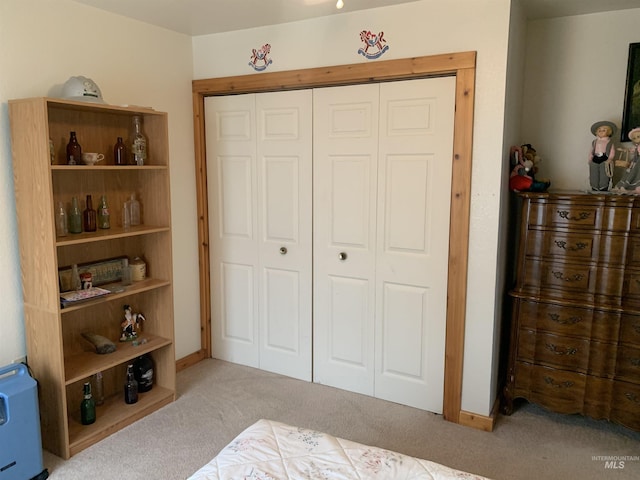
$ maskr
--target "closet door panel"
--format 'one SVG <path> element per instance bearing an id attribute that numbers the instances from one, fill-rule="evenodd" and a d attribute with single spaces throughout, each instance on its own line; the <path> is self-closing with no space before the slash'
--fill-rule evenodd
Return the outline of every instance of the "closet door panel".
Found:
<path id="1" fill-rule="evenodd" d="M 311 382 L 312 342 L 312 148 L 312 95 L 310 90 L 256 94 L 257 141 L 259 208 L 258 222 L 259 226 L 258 252 L 260 271 L 260 368 Z"/>
<path id="2" fill-rule="evenodd" d="M 369 395 L 373 395 L 375 279 L 377 155 L 378 107 L 378 84 L 314 89 L 314 381 Z"/>
<path id="3" fill-rule="evenodd" d="M 455 106 L 455 79 L 451 77 L 386 83 L 380 85 L 380 118 L 377 211 L 376 306 L 376 363 L 375 396 L 438 413 L 442 412 L 444 377 L 444 359 L 448 265 L 449 221 L 453 134 L 453 118 Z"/>
<path id="4" fill-rule="evenodd" d="M 259 268 L 257 249 L 258 244 L 256 159 L 254 95 L 242 95 L 231 97 L 210 97 L 205 100 L 206 125 L 208 194 L 210 218 L 209 222 L 212 322 L 212 351 L 213 357 L 254 367 L 259 367 L 259 321 L 257 296 L 259 291 L 257 272 Z"/>

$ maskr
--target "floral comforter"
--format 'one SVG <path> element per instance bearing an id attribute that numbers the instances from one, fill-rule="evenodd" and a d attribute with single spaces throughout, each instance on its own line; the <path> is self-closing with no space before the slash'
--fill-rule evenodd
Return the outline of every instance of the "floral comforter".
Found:
<path id="1" fill-rule="evenodd" d="M 231 480 L 258 479 L 262 480 L 309 479 L 337 479 L 341 480 L 364 479 L 412 479 L 429 480 L 462 479 L 487 480 L 482 477 L 453 469 L 436 463 L 334 437 L 328 434 L 262 419 L 243 431 L 212 460 L 187 480 Z"/>

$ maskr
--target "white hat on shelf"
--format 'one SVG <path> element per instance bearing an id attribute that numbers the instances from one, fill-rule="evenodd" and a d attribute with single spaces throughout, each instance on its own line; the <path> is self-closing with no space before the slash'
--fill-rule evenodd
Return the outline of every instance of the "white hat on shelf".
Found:
<path id="1" fill-rule="evenodd" d="M 106 103 L 103 99 L 100 89 L 94 81 L 89 78 L 82 76 L 71 76 L 64 84 L 62 90 L 62 97 L 66 99 L 96 103 Z"/>

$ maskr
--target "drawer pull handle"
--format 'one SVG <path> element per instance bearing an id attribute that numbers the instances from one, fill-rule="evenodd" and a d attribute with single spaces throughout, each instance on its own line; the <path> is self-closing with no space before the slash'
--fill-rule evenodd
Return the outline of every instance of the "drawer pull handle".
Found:
<path id="1" fill-rule="evenodd" d="M 629 393 L 625 393 L 624 396 L 631 401 L 637 404 L 640 404 L 640 398 L 635 394 L 631 392 L 627 392 Z"/>
<path id="2" fill-rule="evenodd" d="M 630 358 L 630 362 L 633 366 L 638 367 L 640 367 L 640 358 Z"/>
<path id="3" fill-rule="evenodd" d="M 569 211 L 565 210 L 558 210 L 557 212 L 560 217 L 567 220 L 576 221 L 581 221 L 586 219 L 590 217 L 591 214 L 588 212 L 580 212 L 577 217 L 573 216 L 571 216 Z"/>
<path id="4" fill-rule="evenodd" d="M 634 324 L 632 327 L 635 332 L 640 334 L 640 324 Z"/>
<path id="5" fill-rule="evenodd" d="M 576 354 L 578 350 L 574 347 L 571 347 L 561 348 L 553 344 L 548 344 L 548 343 L 544 346 L 553 353 L 557 355 L 567 355 L 567 356 Z"/>
<path id="6" fill-rule="evenodd" d="M 582 321 L 582 317 L 570 317 L 566 319 L 561 319 L 560 316 L 561 315 L 550 313 L 548 315 L 551 320 L 561 325 L 573 325 L 578 323 Z"/>
<path id="7" fill-rule="evenodd" d="M 553 276 L 557 279 L 560 279 L 565 281 L 566 282 L 572 282 L 581 281 L 584 277 L 584 275 L 580 274 L 575 274 L 571 276 L 565 277 L 563 272 L 556 271 L 552 271 Z"/>
<path id="8" fill-rule="evenodd" d="M 566 381 L 558 383 L 552 378 L 545 375 L 544 380 L 548 385 L 549 385 L 555 388 L 569 388 L 574 385 L 574 382 L 570 381 Z"/>
<path id="9" fill-rule="evenodd" d="M 578 242 L 574 245 L 576 246 L 571 246 L 567 247 L 567 242 L 565 241 L 559 240 L 554 241 L 554 242 L 559 248 L 573 252 L 583 250 L 588 246 L 588 244 L 583 242 Z"/>

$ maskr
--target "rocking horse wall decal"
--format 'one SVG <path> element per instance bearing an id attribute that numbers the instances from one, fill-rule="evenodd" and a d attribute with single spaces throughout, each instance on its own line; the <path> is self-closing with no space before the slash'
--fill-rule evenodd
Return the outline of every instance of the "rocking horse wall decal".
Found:
<path id="1" fill-rule="evenodd" d="M 390 48 L 386 43 L 386 39 L 384 39 L 384 32 L 379 32 L 378 34 L 374 34 L 370 31 L 364 30 L 360 32 L 360 38 L 366 47 L 358 49 L 358 53 L 369 59 L 374 59 L 378 58 Z M 375 46 L 375 51 L 370 53 L 369 49 Z"/>

